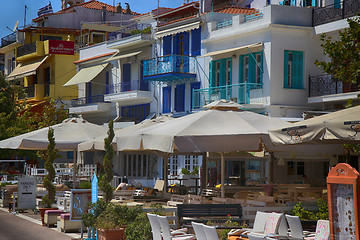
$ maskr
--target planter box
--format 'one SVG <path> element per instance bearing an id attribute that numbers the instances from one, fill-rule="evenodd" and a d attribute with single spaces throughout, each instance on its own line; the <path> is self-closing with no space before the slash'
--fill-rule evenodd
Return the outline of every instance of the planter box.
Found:
<path id="1" fill-rule="evenodd" d="M 119 229 L 112 229 L 106 230 L 102 229 L 98 229 L 97 234 L 97 239 L 100 240 L 124 240 L 125 238 L 125 229 L 123 228 Z"/>

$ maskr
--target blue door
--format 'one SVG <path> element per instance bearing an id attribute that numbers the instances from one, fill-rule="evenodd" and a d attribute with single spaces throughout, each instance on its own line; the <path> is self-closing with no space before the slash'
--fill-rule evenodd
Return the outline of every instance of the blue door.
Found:
<path id="1" fill-rule="evenodd" d="M 110 76 L 109 71 L 107 71 L 106 74 L 106 91 L 105 89 L 107 95 L 108 94 L 110 93 L 110 86 L 109 82 L 110 84 L 109 74 Z"/>
<path id="2" fill-rule="evenodd" d="M 191 83 L 190 89 L 191 93 L 190 92 L 191 96 L 191 108 L 194 109 L 199 108 L 200 106 L 200 96 L 199 94 L 195 95 L 194 94 L 194 90 L 199 89 L 200 89 L 200 82 L 194 82 L 196 83 Z"/>
<path id="3" fill-rule="evenodd" d="M 163 87 L 163 113 L 170 113 L 171 111 L 171 86 L 167 86 L 169 87 Z"/>
<path id="4" fill-rule="evenodd" d="M 185 84 L 180 85 L 176 86 L 175 93 L 175 111 L 178 112 L 184 112 L 185 110 Z"/>
<path id="5" fill-rule="evenodd" d="M 129 91 L 131 90 L 131 64 L 129 63 L 125 63 L 127 64 L 123 64 L 122 79 L 122 92 Z"/>
<path id="6" fill-rule="evenodd" d="M 86 103 L 92 103 L 92 83 L 90 82 L 87 83 L 87 87 L 86 91 L 87 89 Z"/>

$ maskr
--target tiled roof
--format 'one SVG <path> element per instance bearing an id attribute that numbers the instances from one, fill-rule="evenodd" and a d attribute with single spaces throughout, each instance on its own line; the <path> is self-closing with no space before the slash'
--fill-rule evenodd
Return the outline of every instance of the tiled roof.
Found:
<path id="1" fill-rule="evenodd" d="M 116 12 L 116 7 L 113 6 L 96 0 L 91 0 L 83 3 L 77 4 L 76 4 L 67 8 L 60 10 L 57 12 L 50 14 L 43 15 L 39 17 L 33 19 L 34 23 L 35 22 L 47 16 L 57 14 L 61 14 L 65 13 L 74 12 L 74 6 L 79 6 L 85 8 L 92 9 L 101 10 L 103 6 L 105 6 L 107 11 L 110 12 Z M 132 11 L 132 15 L 138 15 L 140 14 Z M 125 9 L 123 7 L 122 12 L 125 13 Z"/>
<path id="2" fill-rule="evenodd" d="M 185 8 L 190 7 L 195 4 L 196 5 L 198 5 L 198 1 L 194 2 L 192 2 L 185 4 L 181 5 L 181 6 L 176 8 L 170 9 L 167 11 L 161 13 L 158 15 L 165 15 L 169 13 L 175 12 L 181 9 Z"/>
<path id="3" fill-rule="evenodd" d="M 229 6 L 214 10 L 214 12 L 224 13 L 229 14 L 235 14 L 233 15 L 239 14 L 243 14 L 250 15 L 256 13 L 258 13 L 258 10 L 254 8 L 250 8 L 234 6 Z"/>
<path id="4" fill-rule="evenodd" d="M 157 15 L 158 11 L 159 13 L 160 14 L 171 10 L 174 8 L 160 7 L 159 8 L 159 12 L 158 9 L 155 9 L 149 12 L 141 14 L 138 15 L 133 17 L 133 18 L 137 18 L 138 17 L 147 15 L 151 13 L 154 15 Z"/>
<path id="5" fill-rule="evenodd" d="M 105 6 L 107 11 L 112 12 L 116 12 L 116 7 L 96 0 L 90 0 L 90 1 L 74 5 L 77 6 L 78 6 L 91 9 L 95 9 L 100 10 Z M 137 15 L 138 13 L 132 11 L 132 14 Z M 123 7 L 123 12 L 125 12 L 125 10 Z"/>
<path id="6" fill-rule="evenodd" d="M 174 20 L 163 24 L 159 25 L 159 27 L 171 24 L 176 22 L 180 22 L 185 20 L 197 17 L 197 15 L 192 15 L 194 16 L 190 16 L 179 19 Z"/>

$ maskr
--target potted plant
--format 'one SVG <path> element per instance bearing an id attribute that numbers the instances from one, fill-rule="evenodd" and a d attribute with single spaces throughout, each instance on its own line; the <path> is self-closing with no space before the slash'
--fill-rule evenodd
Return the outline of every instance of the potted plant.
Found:
<path id="1" fill-rule="evenodd" d="M 54 161 L 58 156 L 57 150 L 55 148 L 55 144 L 54 131 L 50 126 L 49 128 L 48 135 L 48 139 L 49 143 L 46 150 L 40 153 L 39 152 L 39 156 L 45 159 L 45 163 L 44 164 L 47 171 L 47 174 L 44 179 L 43 184 L 47 191 L 47 194 L 43 196 L 41 204 L 42 208 L 39 208 L 41 217 L 42 225 L 44 225 L 44 215 L 46 210 L 53 209 L 57 209 L 59 208 L 53 206 L 54 202 L 55 204 L 55 199 L 56 189 L 53 183 L 55 176 L 55 170 L 53 165 Z"/>
<path id="2" fill-rule="evenodd" d="M 82 218 L 85 226 L 90 227 L 97 229 L 97 239 L 100 240 L 125 239 L 125 230 L 127 226 L 134 222 L 138 215 L 143 214 L 141 207 L 136 207 L 130 208 L 126 206 L 120 205 L 116 205 L 112 203 L 107 203 L 101 200 L 96 203 L 92 205 L 92 211 L 88 213 L 84 214 Z"/>
<path id="3" fill-rule="evenodd" d="M 198 178 L 199 176 L 199 167 L 194 167 L 193 171 L 190 172 L 187 168 L 182 168 L 181 171 L 181 179 L 187 179 L 182 182 L 184 182 L 183 185 L 186 186 L 196 186 L 196 183 L 197 179 L 191 179 L 194 178 Z"/>

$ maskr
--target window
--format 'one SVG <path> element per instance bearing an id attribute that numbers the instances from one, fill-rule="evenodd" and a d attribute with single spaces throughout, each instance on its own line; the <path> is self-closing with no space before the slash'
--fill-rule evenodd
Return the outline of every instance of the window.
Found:
<path id="1" fill-rule="evenodd" d="M 191 165 L 192 167 L 191 160 L 191 156 L 189 155 L 185 155 L 185 167 L 190 173 L 191 171 Z"/>
<path id="2" fill-rule="evenodd" d="M 263 69 L 263 53 L 261 52 L 257 52 L 255 53 L 243 55 L 239 57 L 240 61 L 240 83 L 251 83 L 260 84 L 262 83 Z"/>
<path id="3" fill-rule="evenodd" d="M 170 113 L 171 111 L 171 86 L 166 86 L 168 87 L 163 87 L 163 113 Z"/>
<path id="4" fill-rule="evenodd" d="M 169 55 L 172 53 L 172 45 L 171 47 L 172 36 L 165 36 L 163 39 L 163 54 L 164 56 Z"/>
<path id="5" fill-rule="evenodd" d="M 181 84 L 181 85 L 176 86 L 175 91 L 175 111 L 178 112 L 184 112 L 185 110 L 185 84 Z"/>
<path id="6" fill-rule="evenodd" d="M 189 155 L 185 155 L 184 168 L 185 168 L 190 172 L 194 171 L 196 169 L 194 168 L 199 168 L 199 156 Z"/>
<path id="7" fill-rule="evenodd" d="M 150 155 L 142 154 L 125 154 L 124 156 L 125 162 L 124 166 L 125 170 L 125 176 L 134 177 L 153 177 L 152 175 L 153 171 L 152 166 L 156 165 L 153 163 L 154 161 Z"/>
<path id="8" fill-rule="evenodd" d="M 220 62 L 216 62 L 216 67 L 215 72 L 216 70 L 215 77 L 215 82 L 214 87 L 216 87 L 220 86 Z"/>
<path id="9" fill-rule="evenodd" d="M 201 28 L 199 28 L 191 31 L 191 35 L 192 53 L 191 55 L 193 56 L 197 56 L 201 54 Z"/>
<path id="10" fill-rule="evenodd" d="M 211 81 L 211 85 L 212 87 L 216 87 L 228 85 L 231 85 L 232 77 L 232 59 L 230 58 L 226 58 L 224 59 L 212 61 L 210 62 L 210 66 L 209 73 Z"/>
<path id="11" fill-rule="evenodd" d="M 284 88 L 302 89 L 303 87 L 303 52 L 299 51 L 285 51 L 284 54 Z"/>
<path id="12" fill-rule="evenodd" d="M 231 81 L 232 75 L 231 77 L 232 71 L 232 65 L 231 67 L 232 62 L 229 58 L 227 61 L 226 59 L 226 85 L 231 85 Z"/>
<path id="13" fill-rule="evenodd" d="M 244 73 L 243 78 L 243 82 L 248 82 L 249 80 L 249 56 L 244 56 L 243 75 Z"/>
<path id="14" fill-rule="evenodd" d="M 143 120 L 149 115 L 150 111 L 150 104 L 141 104 L 143 105 L 126 106 L 121 108 L 121 116 L 130 120 L 134 121 L 139 122 Z"/>
<path id="15" fill-rule="evenodd" d="M 304 162 L 300 162 L 288 161 L 287 164 L 287 171 L 288 175 L 295 176 L 293 175 L 303 176 L 305 173 Z"/>
<path id="16" fill-rule="evenodd" d="M 169 165 L 168 170 L 169 168 L 169 174 L 172 175 L 178 175 L 178 167 L 179 169 L 178 160 L 178 156 L 176 155 L 169 158 Z"/>

